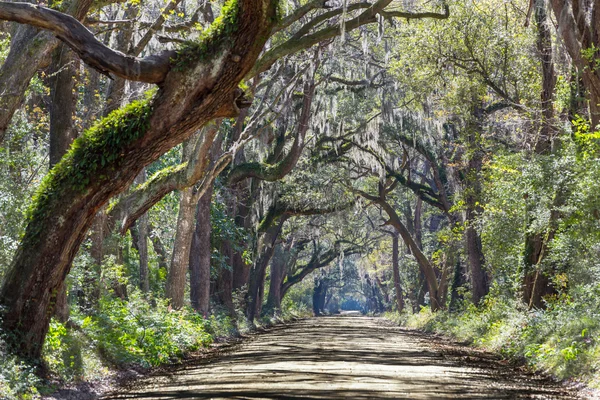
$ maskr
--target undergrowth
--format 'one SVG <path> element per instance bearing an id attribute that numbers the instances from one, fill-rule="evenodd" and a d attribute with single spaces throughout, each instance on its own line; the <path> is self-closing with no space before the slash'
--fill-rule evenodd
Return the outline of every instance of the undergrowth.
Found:
<path id="1" fill-rule="evenodd" d="M 5 349 L 4 342 L 0 338 L 0 399 L 36 399 L 41 397 L 41 393 L 53 391 L 53 386 L 77 382 L 101 379 L 110 375 L 114 370 L 139 367 L 146 368 L 180 361 L 186 354 L 207 346 L 215 340 L 222 340 L 249 329 L 241 313 L 236 319 L 219 312 L 204 318 L 189 307 L 178 310 L 170 310 L 166 300 L 157 298 L 148 299 L 138 290 L 130 286 L 128 300 L 123 300 L 109 293 L 99 300 L 97 311 L 92 315 L 86 315 L 73 308 L 67 325 L 52 319 L 43 350 L 43 359 L 52 377 L 49 382 L 39 378 L 34 367 L 10 355 Z M 285 300 L 276 316 L 258 321 L 259 326 L 265 326 L 311 315 L 308 306 Z"/>
<path id="2" fill-rule="evenodd" d="M 600 305 L 597 300 L 600 295 L 600 285 L 588 285 L 570 289 L 570 294 L 547 302 L 547 310 L 529 310 L 521 303 L 490 294 L 479 308 L 465 302 L 458 312 L 443 311 L 434 313 L 426 306 L 418 313 L 387 313 L 386 318 L 405 326 L 444 334 L 456 339 L 500 354 L 509 360 L 524 361 L 535 370 L 542 370 L 562 379 L 577 378 L 595 387 L 600 387 Z"/>

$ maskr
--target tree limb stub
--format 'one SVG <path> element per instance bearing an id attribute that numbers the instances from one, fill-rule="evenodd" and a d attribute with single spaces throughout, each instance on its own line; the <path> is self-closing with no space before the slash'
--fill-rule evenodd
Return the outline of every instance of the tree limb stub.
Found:
<path id="1" fill-rule="evenodd" d="M 138 58 L 125 55 L 106 46 L 102 43 L 86 28 L 76 19 L 70 16 L 54 10 L 40 6 L 27 3 L 0 1 L 0 19 L 25 24 L 50 31 L 77 53 L 82 60 L 91 67 L 106 75 L 113 74 L 124 79 L 149 83 L 159 83 L 164 80 L 170 68 L 170 59 L 175 52 L 168 52 L 143 58 Z"/>

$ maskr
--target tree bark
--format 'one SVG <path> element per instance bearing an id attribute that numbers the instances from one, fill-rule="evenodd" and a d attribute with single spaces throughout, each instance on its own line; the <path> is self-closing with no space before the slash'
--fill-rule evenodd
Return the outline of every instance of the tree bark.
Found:
<path id="1" fill-rule="evenodd" d="M 277 314 L 281 311 L 282 290 L 282 286 L 285 275 L 286 258 L 285 256 L 283 244 L 278 244 L 275 248 L 270 267 L 270 279 L 269 290 L 265 307 L 265 314 Z"/>
<path id="2" fill-rule="evenodd" d="M 465 215 L 465 220 L 466 224 L 465 235 L 466 247 L 468 259 L 472 298 L 474 304 L 479 304 L 489 291 L 489 286 L 487 274 L 484 268 L 485 262 L 480 235 L 475 226 L 476 220 L 483 210 L 481 203 L 482 199 L 482 187 L 481 182 L 483 178 L 481 174 L 483 163 L 484 152 L 481 148 L 477 137 L 480 132 L 482 132 L 483 112 L 479 106 L 475 106 L 473 113 L 473 120 L 467 128 L 466 146 L 470 153 L 465 174 L 465 204 L 466 208 Z"/>
<path id="3" fill-rule="evenodd" d="M 63 283 L 71 263 L 96 213 L 108 200 L 128 187 L 143 167 L 174 146 L 182 142 L 210 120 L 220 117 L 234 117 L 238 111 L 236 100 L 240 97 L 238 85 L 257 59 L 270 32 L 276 10 L 275 1 L 239 0 L 238 15 L 233 33 L 225 29 L 220 35 L 229 37 L 220 43 L 218 56 L 198 61 L 192 58 L 187 68 L 171 70 L 151 104 L 138 103 L 122 111 L 116 125 L 106 126 L 84 135 L 71 156 L 63 159 L 47 177 L 36 197 L 25 234 L 0 291 L 0 303 L 4 308 L 2 324 L 6 332 L 10 333 L 14 349 L 23 356 L 38 358 L 49 324 L 48 315 L 52 315 L 57 291 Z M 120 141 L 94 141 L 95 137 L 109 138 L 116 133 Z M 86 157 L 99 157 L 82 164 Z"/>
<path id="4" fill-rule="evenodd" d="M 182 191 L 180 200 L 176 234 L 174 243 L 170 269 L 167 276 L 166 295 L 170 302 L 170 306 L 175 309 L 183 308 L 184 302 L 187 272 L 190 258 L 190 252 L 194 230 L 194 214 L 196 206 L 194 199 L 194 188 L 189 188 Z"/>
<path id="5" fill-rule="evenodd" d="M 248 292 L 246 296 L 247 310 L 246 312 L 248 321 L 253 324 L 254 319 L 259 311 L 259 304 L 261 300 L 260 292 L 265 280 L 266 273 L 266 269 L 273 254 L 276 241 L 280 233 L 284 223 L 288 217 L 287 215 L 282 215 L 260 234 L 257 247 L 257 255 L 250 274 L 250 279 Z"/>
<path id="6" fill-rule="evenodd" d="M 536 139 L 535 148 L 536 153 L 541 154 L 547 153 L 551 151 L 553 146 L 554 126 L 553 128 L 554 113 L 553 104 L 556 79 L 554 68 L 552 50 L 552 36 L 547 15 L 547 0 L 533 0 L 535 8 L 535 17 L 537 28 L 537 48 L 542 70 L 542 87 L 541 98 L 542 118 L 539 138 Z"/>
<path id="7" fill-rule="evenodd" d="M 212 229 L 210 215 L 210 209 L 213 191 L 213 186 L 211 185 L 197 203 L 196 221 L 194 234 L 192 241 L 192 249 L 189 260 L 190 272 L 190 298 L 192 306 L 196 311 L 205 317 L 208 316 L 210 304 L 211 252 L 212 254 L 211 235 Z"/>
<path id="8" fill-rule="evenodd" d="M 398 312 L 402 312 L 404 308 L 404 302 L 401 285 L 400 279 L 399 266 L 399 244 L 398 235 L 397 233 L 392 236 L 392 262 L 393 276 L 396 304 Z"/>

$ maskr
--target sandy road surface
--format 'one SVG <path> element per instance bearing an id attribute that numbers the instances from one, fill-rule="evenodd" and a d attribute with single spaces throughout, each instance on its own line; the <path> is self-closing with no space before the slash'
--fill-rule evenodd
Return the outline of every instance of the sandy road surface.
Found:
<path id="1" fill-rule="evenodd" d="M 264 334 L 258 335 L 229 351 L 205 362 L 185 366 L 166 374 L 144 377 L 128 388 L 103 399 L 374 399 L 431 399 L 456 398 L 471 399 L 534 398 L 555 399 L 576 398 L 574 394 L 541 377 L 524 374 L 500 363 L 492 356 L 450 344 L 413 331 L 404 330 L 378 318 L 343 316 L 314 318 L 275 328 Z"/>

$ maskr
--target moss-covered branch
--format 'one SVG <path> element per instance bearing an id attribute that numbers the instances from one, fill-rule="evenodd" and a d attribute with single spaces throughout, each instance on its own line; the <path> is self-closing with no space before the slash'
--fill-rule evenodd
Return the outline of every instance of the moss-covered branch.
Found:
<path id="1" fill-rule="evenodd" d="M 275 181 L 280 179 L 291 172 L 296 165 L 302 153 L 304 146 L 306 134 L 308 130 L 311 113 L 311 107 L 315 91 L 315 84 L 313 79 L 305 83 L 304 88 L 302 107 L 302 111 L 297 124 L 298 128 L 292 145 L 287 155 L 280 161 L 274 164 L 258 162 L 243 163 L 236 166 L 228 173 L 227 180 L 229 184 L 234 184 L 244 179 L 253 178 L 268 181 Z"/>

